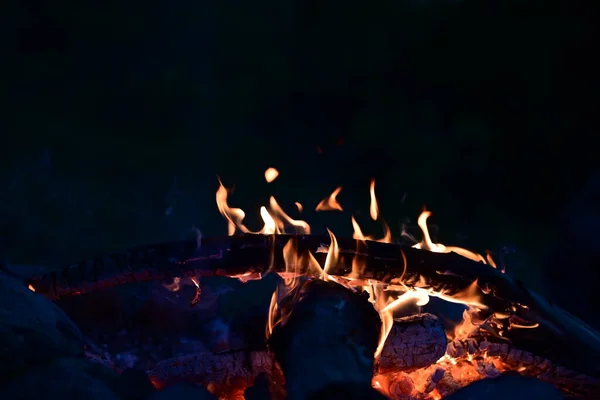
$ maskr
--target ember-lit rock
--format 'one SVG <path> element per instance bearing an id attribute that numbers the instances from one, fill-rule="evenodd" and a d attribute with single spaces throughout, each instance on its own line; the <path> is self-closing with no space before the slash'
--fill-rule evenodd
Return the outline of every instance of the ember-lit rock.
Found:
<path id="1" fill-rule="evenodd" d="M 213 395 L 204 387 L 187 383 L 182 383 L 168 387 L 160 391 L 153 393 L 147 400 L 180 400 L 184 399 L 201 400 L 216 400 L 217 398 Z"/>
<path id="2" fill-rule="evenodd" d="M 120 400 L 119 396 L 114 392 L 102 381 L 103 377 L 97 376 L 97 370 L 83 359 L 58 359 L 50 364 L 30 369 L 27 373 L 14 379 L 0 389 L 0 399 L 27 400 L 33 399 L 42 400 L 60 399 L 97 400 Z"/>
<path id="3" fill-rule="evenodd" d="M 555 400 L 564 400 L 564 396 L 552 385 L 536 379 L 510 374 L 512 375 L 504 375 L 497 378 L 489 378 L 471 384 L 459 390 L 445 399 L 449 400 L 478 400 L 482 399 L 491 400 L 503 400 L 507 399 L 518 400 L 530 400 L 534 399 Z"/>
<path id="4" fill-rule="evenodd" d="M 82 335 L 78 328 L 59 307 L 45 298 L 28 289 L 23 283 L 0 272 L 0 344 L 0 383 L 7 380 L 16 375 L 24 372 L 32 366 L 49 362 L 58 357 L 66 357 L 83 355 Z"/>

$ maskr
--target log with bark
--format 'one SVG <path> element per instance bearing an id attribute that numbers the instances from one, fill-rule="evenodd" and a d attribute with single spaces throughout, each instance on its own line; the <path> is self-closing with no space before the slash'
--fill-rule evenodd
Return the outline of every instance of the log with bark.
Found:
<path id="1" fill-rule="evenodd" d="M 272 377 L 281 374 L 273 352 L 266 349 L 246 349 L 216 353 L 205 353 L 193 354 L 161 361 L 149 373 L 150 380 L 159 388 L 181 382 L 198 383 L 207 386 L 213 385 L 219 390 L 242 389 L 251 385 L 258 374 L 265 373 Z M 435 362 L 445 353 L 447 341 L 443 327 L 436 317 L 430 314 L 419 314 L 414 316 L 396 319 L 384 346 L 382 353 L 375 368 L 388 372 L 399 371 L 406 371 L 428 366 Z M 379 322 L 375 321 L 375 325 L 364 327 L 366 331 L 377 331 Z M 369 375 L 373 374 L 372 367 Z"/>
<path id="2" fill-rule="evenodd" d="M 424 278 L 432 290 L 443 290 L 450 294 L 463 291 L 477 278 L 479 287 L 485 290 L 481 295 L 482 301 L 489 307 L 487 311 L 513 314 L 525 321 L 540 324 L 537 329 L 512 329 L 505 336 L 523 349 L 552 360 L 557 363 L 594 376 L 600 376 L 600 334 L 578 319 L 524 287 L 521 282 L 488 265 L 470 260 L 454 253 L 434 253 L 405 246 L 367 241 L 357 252 L 357 241 L 350 239 L 339 239 L 340 261 L 327 272 L 332 275 L 345 276 L 351 273 L 351 260 L 355 257 L 362 258 L 365 265 L 362 277 L 392 284 L 403 282 L 409 286 Z M 311 251 L 321 262 L 326 257 L 322 250 L 330 241 L 329 237 L 297 235 L 242 235 L 223 238 L 203 238 L 202 246 L 198 247 L 196 241 L 185 241 L 135 248 L 125 252 L 97 258 L 66 267 L 49 275 L 26 280 L 39 292 L 51 298 L 81 293 L 139 280 L 162 279 L 177 276 L 236 276 L 248 273 L 280 272 L 285 270 L 281 248 L 291 239 L 296 241 L 299 251 Z"/>

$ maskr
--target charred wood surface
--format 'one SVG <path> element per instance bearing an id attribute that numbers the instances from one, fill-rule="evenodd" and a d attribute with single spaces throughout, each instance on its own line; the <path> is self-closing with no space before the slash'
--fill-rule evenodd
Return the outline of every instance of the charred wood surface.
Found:
<path id="1" fill-rule="evenodd" d="M 444 290 L 451 294 L 465 289 L 476 279 L 485 292 L 480 295 L 491 312 L 514 313 L 523 319 L 541 325 L 534 330 L 516 329 L 509 333 L 509 338 L 520 347 L 564 365 L 600 377 L 600 334 L 581 321 L 527 289 L 517 280 L 488 265 L 473 261 L 453 253 L 434 253 L 405 246 L 368 241 L 357 253 L 357 241 L 350 239 L 339 239 L 341 261 L 327 272 L 333 275 L 347 276 L 351 271 L 351 260 L 356 256 L 364 260 L 366 266 L 361 277 L 394 284 L 401 280 L 409 285 L 424 277 L 433 290 Z M 37 291 L 51 298 L 82 293 L 140 280 L 162 279 L 175 276 L 232 276 L 253 272 L 264 273 L 271 267 L 276 273 L 285 270 L 281 248 L 291 239 L 295 240 L 300 251 L 309 251 L 322 259 L 326 255 L 318 250 L 330 243 L 329 237 L 316 236 L 262 235 L 243 235 L 223 238 L 204 238 L 200 249 L 195 241 L 185 241 L 141 247 L 75 264 L 45 276 L 28 279 Z"/>
<path id="2" fill-rule="evenodd" d="M 216 353 L 202 353 L 165 360 L 157 364 L 153 370 L 148 373 L 155 386 L 161 387 L 185 381 L 208 385 L 212 382 L 219 386 L 236 382 L 240 385 L 250 384 L 259 373 L 264 372 L 270 375 L 277 373 L 278 367 L 273 354 L 265 349 L 256 351 L 241 350 Z M 436 317 L 429 314 L 420 314 L 412 317 L 399 319 L 395 321 L 392 329 L 385 343 L 379 363 L 379 370 L 384 366 L 386 371 L 403 371 L 426 366 L 435 362 L 444 354 L 446 347 L 446 340 L 442 325 L 438 322 Z M 420 332 L 419 337 L 407 332 Z"/>
<path id="3" fill-rule="evenodd" d="M 438 318 L 433 315 L 424 313 L 396 319 L 378 360 L 378 372 L 385 373 L 391 371 L 407 370 L 425 367 L 433 364 L 445 354 L 447 343 L 446 335 Z"/>
<path id="4" fill-rule="evenodd" d="M 183 382 L 198 383 L 208 387 L 212 387 L 218 392 L 229 390 L 243 390 L 253 384 L 256 377 L 262 373 L 267 373 L 270 377 L 277 373 L 277 366 L 271 354 L 266 351 L 253 351 L 241 350 L 216 353 L 202 353 L 165 360 L 157 364 L 148 374 L 149 378 L 156 388 L 161 388 Z"/>
<path id="5" fill-rule="evenodd" d="M 594 377 L 554 364 L 549 360 L 518 348 L 507 342 L 494 342 L 481 338 L 474 338 L 464 341 L 454 340 L 448 344 L 447 355 L 460 359 L 468 355 L 475 357 L 489 356 L 499 358 L 514 371 L 518 371 L 521 375 L 533 377 L 552 384 L 561 389 L 567 394 L 578 399 L 600 399 L 600 378 Z"/>

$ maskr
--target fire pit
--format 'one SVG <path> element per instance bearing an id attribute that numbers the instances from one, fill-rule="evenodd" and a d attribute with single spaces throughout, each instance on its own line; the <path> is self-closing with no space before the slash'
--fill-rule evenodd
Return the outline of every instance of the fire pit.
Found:
<path id="1" fill-rule="evenodd" d="M 337 238 L 330 230 L 326 236 L 312 235 L 308 223 L 291 218 L 271 196 L 269 206 L 260 208 L 265 227 L 253 233 L 243 223 L 244 211 L 228 206 L 228 192 L 221 183 L 216 196 L 218 207 L 228 223 L 229 237 L 213 237 L 141 247 L 79 263 L 47 275 L 26 280 L 30 289 L 55 301 L 80 326 L 85 336 L 86 357 L 120 372 L 131 369 L 144 371 L 158 390 L 182 382 L 202 385 L 221 399 L 253 398 L 298 399 L 358 395 L 363 398 L 382 396 L 393 399 L 442 399 L 480 380 L 516 374 L 552 384 L 568 398 L 596 398 L 600 393 L 600 335 L 587 325 L 512 279 L 488 252 L 485 256 L 462 248 L 433 243 L 427 228 L 428 210 L 421 213 L 418 222 L 423 238 L 408 245 L 406 236 L 395 242 L 383 221 L 383 238 L 365 237 L 353 216 L 353 239 Z M 341 188 L 318 204 L 317 211 L 343 210 L 336 198 Z M 380 220 L 373 181 L 370 188 L 372 220 Z M 276 178 L 272 168 L 265 173 L 268 181 Z"/>

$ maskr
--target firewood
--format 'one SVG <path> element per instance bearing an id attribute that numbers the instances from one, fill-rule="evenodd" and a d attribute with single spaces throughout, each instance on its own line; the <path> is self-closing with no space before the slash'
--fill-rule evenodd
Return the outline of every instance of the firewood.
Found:
<path id="1" fill-rule="evenodd" d="M 242 391 L 253 383 L 255 378 L 261 373 L 266 373 L 271 376 L 277 374 L 277 366 L 274 361 L 272 354 L 264 350 L 260 351 L 240 350 L 215 353 L 202 353 L 183 356 L 161 361 L 148 373 L 149 378 L 155 387 L 160 389 L 177 383 L 186 382 L 202 384 L 220 395 L 227 394 L 237 391 Z"/>
<path id="2" fill-rule="evenodd" d="M 190 382 L 202 384 L 208 386 L 212 383 L 216 387 L 232 386 L 241 389 L 251 385 L 257 375 L 261 373 L 265 373 L 270 376 L 280 375 L 279 367 L 272 352 L 264 350 L 241 350 L 216 353 L 202 353 L 183 356 L 161 361 L 149 372 L 149 376 L 154 385 L 159 388 L 181 382 Z M 428 314 L 419 314 L 412 317 L 397 319 L 385 343 L 379 362 L 379 368 L 387 371 L 403 371 L 426 366 L 434 363 L 444 354 L 446 347 L 446 340 L 442 325 L 435 316 Z"/>
<path id="3" fill-rule="evenodd" d="M 409 370 L 428 366 L 433 364 L 446 353 L 447 341 L 446 335 L 438 318 L 431 314 L 424 313 L 396 319 L 383 348 L 377 364 L 379 373 L 385 373 L 391 371 Z"/>
<path id="4" fill-rule="evenodd" d="M 400 279 L 409 286 L 424 277 L 431 289 L 455 293 L 464 289 L 477 279 L 479 287 L 487 289 L 481 296 L 489 312 L 512 313 L 526 321 L 540 324 L 536 329 L 512 329 L 506 336 L 519 347 L 563 365 L 596 376 L 600 376 L 600 334 L 584 323 L 526 288 L 517 280 L 488 265 L 476 262 L 453 253 L 434 253 L 405 246 L 367 241 L 367 248 L 357 256 L 356 240 L 338 239 L 341 261 L 327 272 L 332 275 L 345 276 L 351 272 L 352 258 L 361 257 L 366 265 L 362 277 L 389 283 L 398 283 Z M 276 235 L 242 235 L 223 238 L 203 238 L 202 247 L 198 249 L 195 241 L 186 241 L 134 248 L 128 251 L 79 263 L 48 275 L 27 280 L 39 292 L 51 298 L 64 295 L 77 294 L 134 281 L 166 278 L 176 276 L 211 276 L 215 275 L 234 276 L 251 272 L 263 273 L 269 270 L 280 272 L 285 270 L 281 248 L 291 239 L 297 241 L 297 249 L 314 253 L 321 262 L 325 255 L 317 251 L 330 242 L 329 237 Z"/>
<path id="5" fill-rule="evenodd" d="M 465 341 L 455 340 L 448 343 L 447 354 L 452 357 L 461 358 L 468 354 L 473 358 L 486 356 L 499 358 L 506 365 L 515 371 L 519 371 L 521 375 L 533 377 L 552 384 L 570 395 L 580 399 L 593 399 L 600 398 L 600 379 L 553 364 L 550 360 L 537 356 L 516 347 L 508 342 L 498 342 L 490 341 L 483 337 L 475 337 Z"/>

